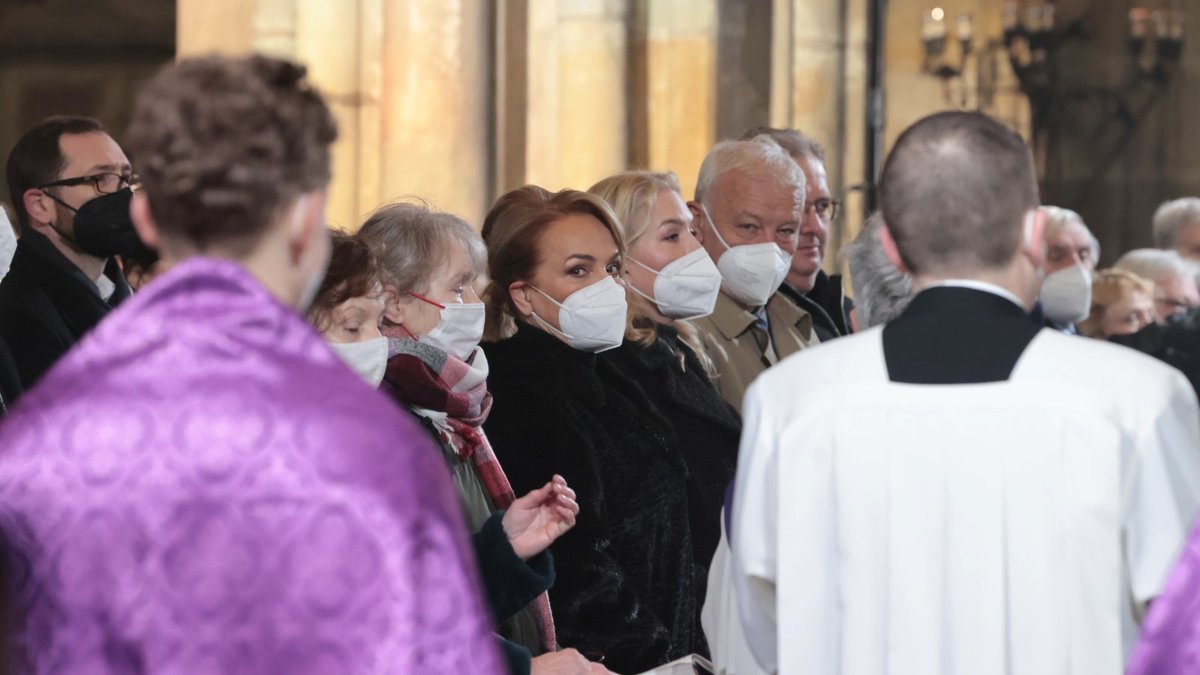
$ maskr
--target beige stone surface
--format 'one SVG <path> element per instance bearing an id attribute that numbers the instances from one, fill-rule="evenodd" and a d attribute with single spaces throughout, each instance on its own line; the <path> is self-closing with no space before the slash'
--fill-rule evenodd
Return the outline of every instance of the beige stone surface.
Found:
<path id="1" fill-rule="evenodd" d="M 701 161 L 715 140 L 718 93 L 717 0 L 241 0 L 179 0 L 179 54 L 260 50 L 301 60 L 310 67 L 314 81 L 328 95 L 343 133 L 334 151 L 336 176 L 330 190 L 329 219 L 336 226 L 352 229 L 379 203 L 415 195 L 478 224 L 496 194 L 531 181 L 551 189 L 586 188 L 606 175 L 629 168 L 675 170 L 690 197 Z M 777 125 L 798 127 L 822 141 L 828 148 L 831 182 L 844 198 L 844 187 L 861 181 L 865 63 L 861 57 L 866 0 L 850 0 L 844 16 L 838 3 L 825 0 L 753 0 L 773 3 L 771 35 L 742 35 L 743 40 L 772 39 L 771 93 L 761 117 Z"/>

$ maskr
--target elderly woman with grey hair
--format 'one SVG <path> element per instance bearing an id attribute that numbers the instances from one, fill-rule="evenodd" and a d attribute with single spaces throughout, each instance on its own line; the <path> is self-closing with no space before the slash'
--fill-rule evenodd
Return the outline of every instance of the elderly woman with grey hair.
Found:
<path id="1" fill-rule="evenodd" d="M 468 527 L 487 543 L 478 546 L 485 589 L 506 640 L 501 642 L 513 674 L 609 672 L 573 649 L 557 651 L 554 621 L 545 591 L 555 578 L 554 567 L 544 549 L 574 525 L 575 495 L 560 475 L 518 500 L 481 426 L 491 413 L 492 397 L 488 389 L 489 364 L 479 342 L 484 331 L 484 306 L 472 285 L 485 269 L 487 252 L 479 235 L 462 218 L 415 204 L 400 203 L 381 207 L 363 225 L 356 237 L 366 242 L 378 262 L 382 291 L 382 351 L 371 358 L 387 357 L 379 387 L 416 416 L 439 443 L 459 493 Z M 532 530 L 541 534 L 537 550 L 515 546 L 513 532 Z M 529 507 L 531 498 L 551 507 L 569 510 L 558 523 Z M 494 516 L 506 511 L 498 526 Z M 525 563 L 514 563 L 512 553 Z"/>
<path id="2" fill-rule="evenodd" d="M 1154 302 L 1157 316 L 1160 322 L 1200 306 L 1200 291 L 1196 283 L 1197 264 L 1182 257 L 1174 250 L 1136 249 L 1126 253 L 1114 264 L 1114 268 L 1130 272 L 1154 283 Z"/>
<path id="3" fill-rule="evenodd" d="M 880 233 L 883 227 L 882 213 L 876 212 L 868 217 L 854 241 L 844 247 L 840 255 L 847 263 L 849 267 L 856 309 L 855 314 L 858 329 L 865 329 L 886 323 L 900 315 L 913 298 L 913 281 L 911 275 L 901 271 L 886 257 L 880 241 Z"/>
<path id="4" fill-rule="evenodd" d="M 1152 226 L 1155 248 L 1177 251 L 1183 257 L 1194 260 L 1200 260 L 1200 197 L 1184 197 L 1162 203 L 1154 214 Z"/>

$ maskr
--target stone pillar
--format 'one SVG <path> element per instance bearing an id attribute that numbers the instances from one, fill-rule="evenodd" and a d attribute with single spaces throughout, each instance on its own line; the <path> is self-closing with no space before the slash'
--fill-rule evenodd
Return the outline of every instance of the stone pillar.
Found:
<path id="1" fill-rule="evenodd" d="M 485 2 L 424 0 L 346 0 L 334 3 L 323 0 L 179 0 L 179 54 L 184 55 L 213 52 L 238 53 L 257 51 L 294 59 L 307 65 L 313 82 L 323 91 L 338 120 L 340 136 L 333 149 L 334 169 L 327 212 L 330 225 L 352 231 L 381 203 L 405 196 L 418 196 L 478 224 L 490 200 L 491 130 L 490 104 L 491 6 Z"/>
<path id="2" fill-rule="evenodd" d="M 678 174 L 685 198 L 692 198 L 700 164 L 716 138 L 716 0 L 642 0 L 636 3 L 632 21 L 631 70 L 631 166 L 659 171 L 673 170 Z"/>
<path id="3" fill-rule="evenodd" d="M 855 236 L 864 218 L 863 201 L 866 95 L 866 32 L 867 0 L 850 0 L 834 3 L 817 0 L 774 0 L 772 6 L 771 90 L 769 116 L 771 126 L 796 128 L 824 145 L 830 192 L 844 204 L 842 214 L 832 225 L 825 265 L 831 272 L 841 268 L 835 253 Z"/>
<path id="4" fill-rule="evenodd" d="M 369 165 L 377 173 L 378 201 L 390 201 L 399 197 L 418 196 L 439 209 L 456 213 L 479 227 L 491 199 L 491 133 L 493 101 L 491 91 L 492 3 L 473 0 L 390 0 L 385 3 L 383 48 L 379 65 L 382 80 L 379 136 L 364 146 Z"/>
<path id="5" fill-rule="evenodd" d="M 586 189 L 601 178 L 623 169 L 627 164 L 626 26 L 627 8 L 625 0 L 508 0 L 499 4 L 500 53 L 497 89 L 499 102 L 498 191 L 505 191 L 526 183 L 538 184 L 552 191 L 566 187 Z"/>

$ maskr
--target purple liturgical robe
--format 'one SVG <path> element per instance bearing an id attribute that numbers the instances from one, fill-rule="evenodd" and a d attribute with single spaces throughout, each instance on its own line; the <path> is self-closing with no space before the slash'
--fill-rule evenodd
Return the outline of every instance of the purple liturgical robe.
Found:
<path id="1" fill-rule="evenodd" d="M 1160 596 L 1152 602 L 1150 610 L 1142 625 L 1141 635 L 1128 665 L 1127 675 L 1191 675 L 1200 672 L 1200 519 L 1194 525 L 1187 543 Z"/>
<path id="2" fill-rule="evenodd" d="M 0 520 L 14 561 L 20 624 L 13 635 L 20 672 L 89 675 L 107 673 L 265 674 L 500 673 L 502 666 L 491 635 L 456 498 L 439 454 L 416 423 L 347 368 L 295 312 L 279 303 L 241 267 L 226 261 L 199 258 L 186 261 L 107 318 L 21 400 L 0 428 Z"/>

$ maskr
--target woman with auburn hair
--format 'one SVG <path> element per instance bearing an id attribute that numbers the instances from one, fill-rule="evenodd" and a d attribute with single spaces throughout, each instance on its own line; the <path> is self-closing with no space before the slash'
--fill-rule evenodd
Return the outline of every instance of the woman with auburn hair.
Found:
<path id="1" fill-rule="evenodd" d="M 598 196 L 570 189 L 555 193 L 528 185 L 501 196 L 486 217 L 482 235 L 488 247 L 487 328 L 484 347 L 492 367 L 490 382 L 496 404 L 484 426 L 515 488 L 540 485 L 551 475 L 563 475 L 576 491 L 581 509 L 575 527 L 552 545 L 558 576 L 551 598 L 560 642 L 599 659 L 618 672 L 639 673 L 685 655 L 706 650 L 698 625 L 698 588 L 704 578 L 697 574 L 690 532 L 686 467 L 671 441 L 670 426 L 636 385 L 629 381 L 596 354 L 621 346 L 627 327 L 627 295 L 620 279 L 625 248 L 622 230 L 610 207 Z"/>
<path id="2" fill-rule="evenodd" d="M 694 234 L 693 217 L 682 198 L 675 174 L 634 171 L 610 176 L 588 190 L 606 200 L 615 211 L 626 241 L 624 276 L 628 289 L 630 329 L 622 346 L 601 356 L 628 381 L 636 382 L 670 424 L 674 447 L 686 464 L 693 549 L 702 574 L 708 568 L 720 538 L 720 516 L 727 487 L 733 478 L 741 429 L 740 416 L 721 396 L 710 380 L 711 363 L 689 319 L 711 314 L 720 288 L 721 274 Z"/>
<path id="3" fill-rule="evenodd" d="M 1154 301 L 1154 283 L 1124 270 L 1108 269 L 1097 272 L 1092 287 L 1092 302 L 1090 315 L 1077 326 L 1081 334 L 1091 338 L 1105 339 L 1117 335 L 1126 335 L 1135 333 L 1156 320 Z"/>

